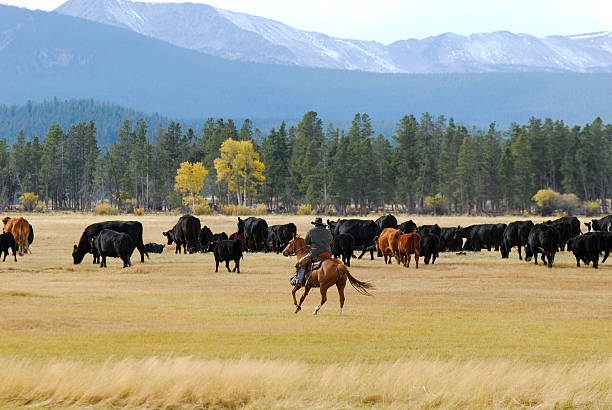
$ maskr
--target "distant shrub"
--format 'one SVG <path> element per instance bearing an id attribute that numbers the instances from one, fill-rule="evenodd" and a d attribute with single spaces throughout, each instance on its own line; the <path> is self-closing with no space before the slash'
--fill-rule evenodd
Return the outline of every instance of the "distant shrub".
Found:
<path id="1" fill-rule="evenodd" d="M 235 215 L 234 214 L 236 206 L 232 204 L 224 206 L 223 205 L 220 209 L 222 214 L 229 216 Z"/>
<path id="2" fill-rule="evenodd" d="M 557 192 L 549 188 L 540 190 L 531 198 L 537 205 L 540 209 L 541 214 L 544 216 L 552 215 L 551 214 L 559 205 L 561 195 Z"/>
<path id="3" fill-rule="evenodd" d="M 439 193 L 433 196 L 425 196 L 425 206 L 427 210 L 436 214 L 444 214 L 446 211 L 446 202 L 441 194 Z"/>
<path id="4" fill-rule="evenodd" d="M 256 207 L 238 206 L 231 204 L 229 205 L 223 206 L 220 208 L 222 214 L 230 216 L 246 216 L 261 215 L 265 213 L 267 209 L 266 204 L 261 204 Z"/>
<path id="5" fill-rule="evenodd" d="M 119 213 L 117 207 L 111 205 L 106 202 L 102 203 L 95 206 L 93 212 L 96 215 L 118 215 Z"/>
<path id="6" fill-rule="evenodd" d="M 297 215 L 311 215 L 313 214 L 312 205 L 310 204 L 303 204 L 298 207 Z"/>
<path id="7" fill-rule="evenodd" d="M 600 212 L 600 204 L 596 201 L 584 201 L 582 205 L 584 213 L 587 216 L 591 216 L 598 215 Z"/>
<path id="8" fill-rule="evenodd" d="M 567 213 L 568 215 L 572 215 L 578 212 L 581 207 L 581 203 L 578 197 L 575 194 L 572 193 L 568 194 L 564 194 L 560 195 L 558 203 L 558 208 L 563 211 Z"/>
<path id="9" fill-rule="evenodd" d="M 266 213 L 268 209 L 266 205 L 264 204 L 258 204 L 255 208 L 254 215 L 262 215 Z"/>
<path id="10" fill-rule="evenodd" d="M 134 198 L 128 199 L 130 198 L 123 200 L 123 209 L 124 209 L 126 213 L 132 213 L 136 207 L 137 203 L 137 200 Z"/>
<path id="11" fill-rule="evenodd" d="M 31 211 L 36 207 L 38 202 L 39 196 L 32 192 L 27 192 L 23 194 L 18 198 L 18 199 L 21 204 L 23 205 L 24 211 L 30 212 Z"/>
<path id="12" fill-rule="evenodd" d="M 210 207 L 206 204 L 196 204 L 193 209 L 193 214 L 196 215 L 211 215 L 212 211 Z"/>
<path id="13" fill-rule="evenodd" d="M 46 206 L 44 202 L 39 200 L 34 210 L 36 212 L 44 212 L 46 208 Z"/>
<path id="14" fill-rule="evenodd" d="M 134 211 L 134 215 L 138 216 L 142 216 L 146 213 L 145 212 L 144 208 L 135 208 Z"/>

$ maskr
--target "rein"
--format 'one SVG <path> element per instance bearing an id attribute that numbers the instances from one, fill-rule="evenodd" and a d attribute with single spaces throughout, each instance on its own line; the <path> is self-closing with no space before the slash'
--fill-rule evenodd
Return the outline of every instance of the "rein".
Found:
<path id="1" fill-rule="evenodd" d="M 297 253 L 298 252 L 310 246 L 311 245 L 306 245 L 298 249 L 294 250 L 293 251 L 289 256 L 295 256 Z"/>

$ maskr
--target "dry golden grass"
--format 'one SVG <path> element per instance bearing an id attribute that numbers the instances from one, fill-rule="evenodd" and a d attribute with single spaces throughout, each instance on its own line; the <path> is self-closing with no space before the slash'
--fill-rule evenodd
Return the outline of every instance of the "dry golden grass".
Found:
<path id="1" fill-rule="evenodd" d="M 212 254 L 174 255 L 174 245 L 140 265 L 138 251 L 133 254 L 131 268 L 121 269 L 121 260 L 110 258 L 106 270 L 91 264 L 91 255 L 80 265 L 72 265 L 71 249 L 86 225 L 109 218 L 75 214 L 47 216 L 27 215 L 36 232 L 32 255 L 0 263 L 0 407 L 13 407 L 27 404 L 44 406 L 155 407 L 411 407 L 424 408 L 541 407 L 612 408 L 612 262 L 597 269 L 575 267 L 575 260 L 566 253 L 559 255 L 552 270 L 519 261 L 515 251 L 507 261 L 492 251 L 466 255 L 442 254 L 434 266 L 421 264 L 418 270 L 383 264 L 381 259 L 355 261 L 350 272 L 359 279 L 373 282 L 377 288 L 372 297 L 363 297 L 349 287 L 343 316 L 337 317 L 338 297 L 334 288 L 317 318 L 309 314 L 320 299 L 315 289 L 306 300 L 304 312 L 294 316 L 288 281 L 295 260 L 272 254 L 246 254 L 239 275 L 221 270 L 215 274 Z M 164 242 L 161 232 L 171 227 L 179 217 L 163 215 L 119 218 L 143 221 L 145 242 Z M 443 227 L 485 222 L 478 218 L 412 217 L 418 224 L 438 222 Z M 235 232 L 236 217 L 200 217 L 215 232 Z M 310 227 L 311 216 L 266 216 L 270 224 L 295 221 L 301 233 Z M 485 220 L 511 221 L 512 217 Z"/>

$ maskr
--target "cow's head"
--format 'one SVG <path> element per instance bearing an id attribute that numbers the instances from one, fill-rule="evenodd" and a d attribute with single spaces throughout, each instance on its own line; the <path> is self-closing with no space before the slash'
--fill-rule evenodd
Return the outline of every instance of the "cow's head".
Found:
<path id="1" fill-rule="evenodd" d="M 236 232 L 240 234 L 244 232 L 244 221 L 239 217 L 238 216 L 238 221 L 237 225 L 238 231 Z"/>
<path id="2" fill-rule="evenodd" d="M 173 243 L 174 239 L 173 233 L 170 231 L 165 231 L 167 232 L 162 232 L 163 235 L 167 237 L 167 244 L 170 245 Z"/>

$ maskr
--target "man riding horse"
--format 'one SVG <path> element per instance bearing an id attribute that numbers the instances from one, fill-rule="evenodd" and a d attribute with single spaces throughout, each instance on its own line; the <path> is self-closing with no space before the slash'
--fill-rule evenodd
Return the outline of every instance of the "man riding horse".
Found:
<path id="1" fill-rule="evenodd" d="M 331 233 L 322 222 L 322 218 L 318 217 L 311 224 L 316 225 L 305 235 L 305 244 L 311 246 L 311 251 L 304 257 L 300 259 L 296 265 L 297 273 L 296 286 L 304 286 L 305 274 L 309 270 L 310 266 L 315 260 L 325 258 L 331 258 L 331 246 L 333 238 Z"/>

